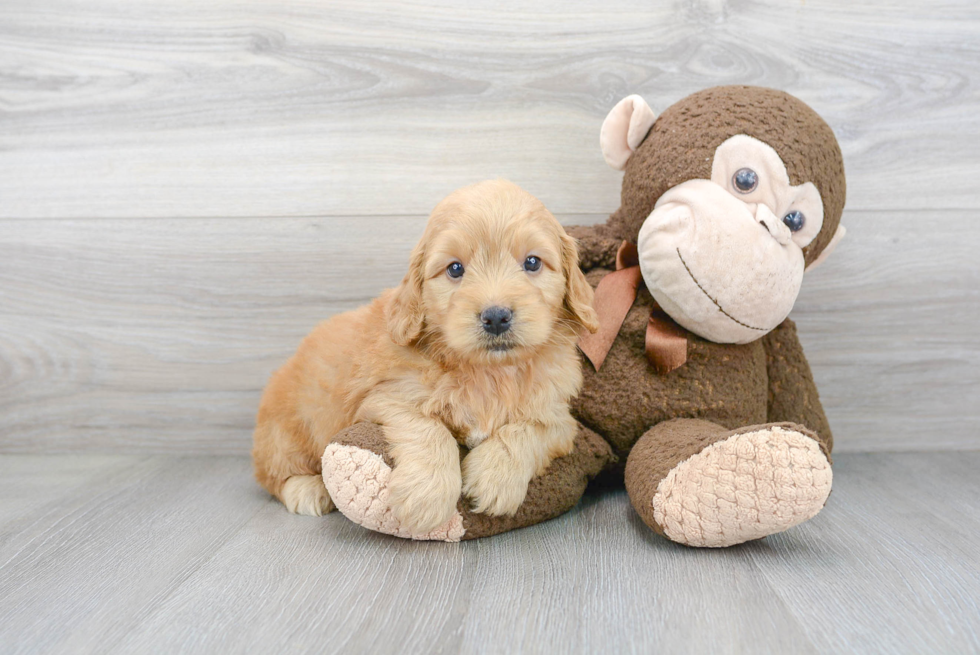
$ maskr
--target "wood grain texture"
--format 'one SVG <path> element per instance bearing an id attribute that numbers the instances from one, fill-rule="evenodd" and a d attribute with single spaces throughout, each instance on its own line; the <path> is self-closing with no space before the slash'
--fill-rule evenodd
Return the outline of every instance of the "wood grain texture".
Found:
<path id="1" fill-rule="evenodd" d="M 47 455 L 0 456 L 0 548 L 13 534 L 23 532 L 23 523 L 8 530 L 7 525 L 22 517 L 37 516 L 39 509 L 53 502 L 82 491 L 89 484 L 110 474 L 116 469 L 131 465 L 138 460 L 132 456 L 106 455 L 87 455 L 83 457 L 52 457 Z"/>
<path id="2" fill-rule="evenodd" d="M 248 460 L 140 458 L 129 462 L 3 527 L 7 536 L 0 547 L 0 596 L 3 600 L 0 640 L 4 652 L 104 652 L 141 622 L 147 610 L 167 597 L 253 515 L 271 501 L 254 486 Z M 21 479 L 39 475 L 56 485 L 58 476 L 23 466 L 17 471 Z"/>
<path id="3" fill-rule="evenodd" d="M 980 527 L 980 486 L 976 474 L 978 454 L 930 453 L 926 455 L 859 455 L 839 459 L 835 465 L 834 490 L 824 519 L 805 526 L 808 538 L 793 542 L 791 531 L 768 539 L 767 547 L 757 549 L 752 556 L 760 571 L 821 652 L 976 652 L 980 645 L 980 595 L 975 590 L 980 581 L 976 552 L 976 535 Z M 833 585 L 820 585 L 821 578 L 841 574 Z M 916 557 L 917 565 L 910 565 L 908 557 Z"/>
<path id="4" fill-rule="evenodd" d="M 249 449 L 254 415 L 266 379 L 319 320 L 364 303 L 403 277 L 409 253 L 425 222 L 422 217 L 361 217 L 355 218 L 0 221 L 0 452 L 86 451 L 244 453 Z M 980 269 L 976 265 L 975 244 L 980 243 L 980 211 L 848 212 L 844 218 L 850 234 L 828 263 L 809 274 L 794 314 L 835 433 L 837 451 L 980 448 L 980 341 L 975 337 L 980 320 Z M 565 223 L 592 224 L 603 216 L 563 216 Z"/>
<path id="5" fill-rule="evenodd" d="M 735 2 L 726 0 L 497 3 L 225 0 L 219 2 L 34 0 L 0 3 L 0 216 L 14 218 L 361 215 L 426 213 L 448 190 L 488 177 L 512 177 L 559 213 L 607 213 L 617 206 L 619 176 L 604 166 L 597 144 L 600 121 L 618 99 L 640 92 L 659 110 L 695 90 L 719 84 L 746 83 L 782 88 L 812 104 L 839 134 L 849 173 L 850 209 L 976 208 L 980 192 L 975 182 L 980 165 L 980 48 L 976 37 L 980 6 L 972 0 L 924 4 L 915 0 L 838 2 L 832 0 Z"/>
<path id="6" fill-rule="evenodd" d="M 921 450 L 978 447 L 980 443 L 980 341 L 977 337 L 980 320 L 980 268 L 977 264 L 977 247 L 980 243 L 980 215 L 974 212 L 920 211 L 916 212 L 844 212 L 848 236 L 824 265 L 808 274 L 791 317 L 798 323 L 802 340 L 835 434 L 835 450 Z"/>
<path id="7" fill-rule="evenodd" d="M 17 488 L 41 478 L 56 484 L 62 471 L 91 469 L 92 481 L 47 495 L 29 516 L 8 516 L 9 506 L 0 505 L 0 639 L 4 653 L 91 652 L 543 653 L 547 652 L 966 653 L 980 650 L 980 567 L 975 556 L 975 536 L 980 527 L 979 452 L 913 454 L 844 454 L 835 461 L 835 492 L 819 517 L 778 536 L 728 549 L 690 549 L 672 544 L 651 533 L 636 516 L 623 491 L 591 492 L 578 508 L 554 521 L 497 537 L 460 544 L 414 543 L 364 531 L 336 513 L 320 519 L 290 515 L 251 482 L 247 458 L 118 458 L 114 464 L 88 456 L 51 456 L 51 470 L 35 469 L 36 458 L 0 456 L 5 483 Z"/>
<path id="8" fill-rule="evenodd" d="M 260 393 L 270 374 L 290 356 L 302 338 L 322 319 L 362 304 L 403 277 L 411 246 L 422 232 L 424 218 L 354 219 L 99 221 L 10 221 L 0 229 L 0 392 L 0 449 L 22 452 L 124 448 L 163 452 L 248 452 Z"/>

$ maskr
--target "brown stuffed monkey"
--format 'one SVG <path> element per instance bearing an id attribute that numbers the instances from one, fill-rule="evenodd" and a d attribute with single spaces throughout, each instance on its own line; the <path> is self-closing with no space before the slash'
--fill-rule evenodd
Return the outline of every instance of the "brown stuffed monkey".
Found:
<path id="1" fill-rule="evenodd" d="M 391 468 L 379 427 L 360 423 L 337 436 L 324 454 L 323 471 L 328 490 L 342 512 L 365 527 L 405 537 L 456 540 L 489 535 L 552 518 L 575 505 L 590 479 L 599 474 L 623 478 L 632 503 L 646 524 L 670 540 L 692 546 L 723 547 L 777 533 L 817 515 L 831 491 L 831 433 L 794 325 L 787 317 L 797 297 L 805 271 L 823 260 L 845 233 L 840 221 L 846 195 L 842 156 L 831 129 L 809 106 L 783 92 L 755 87 L 716 87 L 687 96 L 657 117 L 638 95 L 617 103 L 602 125 L 601 144 L 607 163 L 624 171 L 621 206 L 604 225 L 568 228 L 580 243 L 580 265 L 595 288 L 601 331 L 582 340 L 585 386 L 571 409 L 582 425 L 574 453 L 553 462 L 545 474 L 531 482 L 526 500 L 514 518 L 472 514 L 462 498 L 458 513 L 446 526 L 426 536 L 402 532 L 386 506 L 384 485 Z"/>

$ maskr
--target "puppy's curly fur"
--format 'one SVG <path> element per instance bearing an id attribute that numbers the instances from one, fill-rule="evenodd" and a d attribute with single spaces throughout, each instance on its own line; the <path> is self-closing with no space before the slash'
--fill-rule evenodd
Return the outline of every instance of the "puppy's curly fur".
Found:
<path id="1" fill-rule="evenodd" d="M 360 420 L 382 424 L 395 465 L 390 482 L 390 501 L 398 519 L 416 533 L 425 533 L 449 520 L 463 491 L 477 510 L 495 515 L 514 514 L 524 499 L 529 480 L 571 449 L 577 426 L 567 407 L 583 380 L 575 344 L 582 329 L 597 330 L 591 289 L 579 269 L 576 243 L 538 200 L 508 181 L 487 181 L 454 192 L 436 207 L 411 257 L 410 268 L 402 283 L 366 306 L 323 322 L 303 341 L 294 357 L 271 378 L 259 408 L 253 451 L 257 480 L 293 512 L 317 516 L 334 508 L 320 478 L 320 456 L 334 434 Z M 490 307 L 511 311 L 505 331 L 491 325 L 485 312 Z M 457 441 L 472 448 L 461 466 Z"/>

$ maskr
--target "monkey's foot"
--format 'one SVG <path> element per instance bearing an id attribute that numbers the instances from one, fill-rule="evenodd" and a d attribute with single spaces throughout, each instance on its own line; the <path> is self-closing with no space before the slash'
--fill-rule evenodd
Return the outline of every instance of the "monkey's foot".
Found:
<path id="1" fill-rule="evenodd" d="M 557 517 L 576 505 L 590 480 L 616 459 L 610 447 L 600 436 L 580 425 L 573 452 L 551 462 L 545 472 L 531 480 L 523 503 L 514 516 L 493 516 L 473 512 L 462 497 L 457 506 L 457 512 L 443 525 L 424 535 L 413 534 L 402 525 L 394 515 L 389 500 L 389 484 L 394 465 L 388 453 L 382 426 L 370 423 L 358 423 L 340 432 L 326 448 L 322 460 L 323 482 L 338 510 L 353 522 L 371 530 L 400 537 L 421 540 L 456 541 L 484 537 L 531 525 Z"/>
<path id="2" fill-rule="evenodd" d="M 689 430 L 668 430 L 673 427 L 698 429 L 697 425 L 678 425 L 684 421 L 673 421 L 649 431 L 635 446 L 627 467 L 627 483 L 631 499 L 646 522 L 658 532 L 675 542 L 698 547 L 724 547 L 782 532 L 815 516 L 825 505 L 832 487 L 831 462 L 812 433 L 795 424 L 774 424 L 745 428 L 729 432 L 713 424 L 708 446 L 698 443 L 687 457 L 683 457 L 683 444 L 692 442 L 683 434 Z M 635 454 L 639 462 L 652 456 L 660 461 L 669 460 L 655 486 L 629 480 L 644 473 L 633 466 Z M 702 421 L 690 421 L 691 424 L 707 424 Z"/>
<path id="3" fill-rule="evenodd" d="M 459 510 L 443 525 L 425 534 L 413 534 L 399 522 L 392 510 L 389 500 L 389 483 L 392 467 L 381 427 L 375 424 L 363 423 L 351 427 L 326 447 L 322 460 L 323 480 L 328 492 L 339 510 L 350 520 L 370 530 L 400 537 L 421 540 L 459 541 L 464 534 L 463 517 Z"/>

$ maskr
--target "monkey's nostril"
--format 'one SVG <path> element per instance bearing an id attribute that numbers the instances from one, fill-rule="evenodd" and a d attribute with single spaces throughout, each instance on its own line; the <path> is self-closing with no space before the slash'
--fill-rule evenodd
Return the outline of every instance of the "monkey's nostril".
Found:
<path id="1" fill-rule="evenodd" d="M 485 309 L 480 316 L 485 331 L 493 335 L 498 336 L 510 329 L 513 314 L 512 310 L 503 307 L 496 306 Z"/>
<path id="2" fill-rule="evenodd" d="M 771 234 L 771 231 L 766 223 L 762 221 L 759 222 L 759 223 L 765 230 Z"/>

